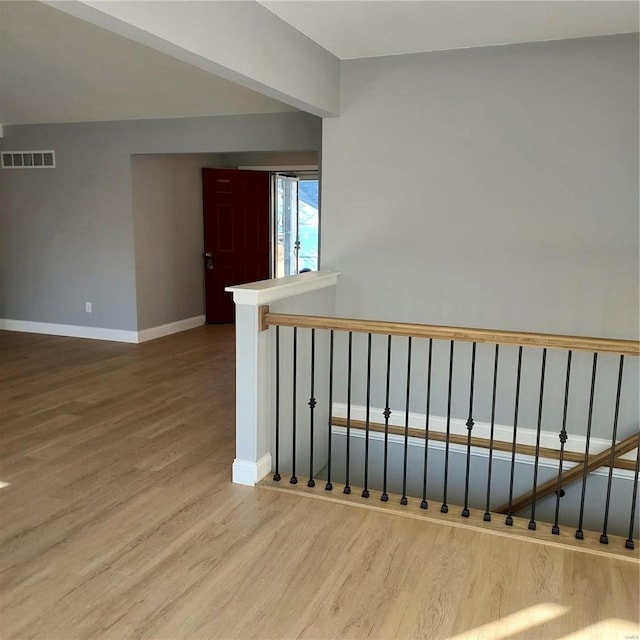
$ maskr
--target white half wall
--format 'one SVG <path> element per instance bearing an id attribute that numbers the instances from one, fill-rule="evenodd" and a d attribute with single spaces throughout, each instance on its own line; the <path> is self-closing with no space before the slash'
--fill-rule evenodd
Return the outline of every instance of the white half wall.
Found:
<path id="1" fill-rule="evenodd" d="M 280 456 L 275 448 L 274 392 L 275 388 L 274 374 L 276 358 L 275 329 L 260 331 L 260 307 L 268 303 L 274 312 L 332 315 L 335 309 L 335 290 L 339 272 L 310 272 L 284 278 L 261 281 L 227 288 L 233 294 L 236 307 L 236 456 L 232 469 L 232 478 L 235 483 L 254 485 L 271 471 L 272 450 L 276 471 L 285 456 Z M 287 381 L 287 373 L 283 370 L 282 381 L 282 390 L 291 388 Z M 327 424 L 328 416 L 321 413 L 326 406 L 319 410 L 318 422 Z M 307 356 L 301 344 L 300 361 L 307 362 Z M 281 401 L 291 406 L 290 400 L 284 400 L 287 392 L 283 391 Z M 326 352 L 325 344 L 318 346 L 318 354 Z"/>

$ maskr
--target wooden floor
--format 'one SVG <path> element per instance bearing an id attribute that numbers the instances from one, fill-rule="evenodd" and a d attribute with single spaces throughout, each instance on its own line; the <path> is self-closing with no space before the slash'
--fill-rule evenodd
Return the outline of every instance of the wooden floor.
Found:
<path id="1" fill-rule="evenodd" d="M 231 326 L 202 328 L 139 345 L 0 332 L 1 380 L 0 482 L 9 484 L 0 489 L 0 635 L 1 639 L 139 638 L 161 639 L 272 638 L 485 638 L 489 639 L 638 638 L 639 565 L 531 543 L 270 490 L 231 485 L 230 470 L 234 452 L 234 338 Z"/>

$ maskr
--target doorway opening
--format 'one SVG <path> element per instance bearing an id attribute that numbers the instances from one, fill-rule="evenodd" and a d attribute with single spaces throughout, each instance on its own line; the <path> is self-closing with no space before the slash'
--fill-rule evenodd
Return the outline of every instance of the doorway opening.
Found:
<path id="1" fill-rule="evenodd" d="M 296 172 L 272 173 L 273 213 L 273 261 L 273 276 L 277 278 L 296 274 L 307 271 L 317 271 L 319 266 L 319 180 L 318 171 L 296 171 Z"/>

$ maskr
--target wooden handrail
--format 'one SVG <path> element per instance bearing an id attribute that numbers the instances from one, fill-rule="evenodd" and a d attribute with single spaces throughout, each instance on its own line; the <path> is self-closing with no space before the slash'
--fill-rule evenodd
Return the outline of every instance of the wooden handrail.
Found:
<path id="1" fill-rule="evenodd" d="M 635 433 L 613 446 L 614 456 L 621 456 L 638 447 L 638 433 Z M 607 465 L 610 459 L 612 449 L 610 448 L 598 454 L 590 457 L 586 466 L 588 473 L 602 466 Z M 569 470 L 563 473 L 561 487 L 565 487 L 583 476 L 585 465 L 584 460 Z M 529 491 L 511 502 L 511 512 L 515 513 L 525 508 L 531 504 L 533 500 L 533 491 Z M 538 500 L 556 491 L 558 483 L 557 477 L 551 479 L 536 488 L 536 499 Z M 510 505 L 506 503 L 494 510 L 499 513 L 507 513 Z"/>
<path id="2" fill-rule="evenodd" d="M 394 322 L 304 315 L 271 313 L 268 306 L 262 306 L 260 310 L 260 330 L 266 330 L 270 325 L 345 331 L 422 338 L 429 338 L 481 343 L 504 344 L 605 353 L 611 353 L 636 356 L 640 354 L 640 341 L 522 332 Z"/>
<path id="3" fill-rule="evenodd" d="M 473 436 L 471 440 L 471 446 L 486 449 L 492 449 L 495 451 L 512 452 L 512 443 L 494 439 L 492 444 L 489 439 Z M 635 470 L 635 461 L 622 459 L 618 456 L 624 455 L 627 451 L 617 453 L 614 459 L 614 467 L 631 471 Z M 564 458 L 565 462 L 584 463 L 584 454 L 570 451 L 564 451 Z M 560 456 L 560 450 L 540 447 L 539 457 L 558 460 Z M 515 452 L 520 455 L 535 456 L 535 446 L 517 443 Z M 450 443 L 466 446 L 467 442 L 467 435 L 450 434 L 449 439 Z M 446 433 L 432 430 L 428 433 L 430 441 L 446 442 Z M 408 436 L 425 440 L 425 430 L 421 428 L 409 427 Z M 361 431 L 366 429 L 366 421 L 351 419 L 349 424 L 351 429 L 356 429 Z M 385 433 L 385 427 L 383 423 L 369 422 L 369 428 L 370 432 Z M 388 425 L 388 434 L 404 436 L 404 427 L 394 425 Z M 332 416 L 331 425 L 342 427 L 347 427 L 346 417 Z M 608 457 L 605 462 L 598 466 L 608 466 L 609 462 Z M 610 448 L 606 452 L 610 454 Z"/>

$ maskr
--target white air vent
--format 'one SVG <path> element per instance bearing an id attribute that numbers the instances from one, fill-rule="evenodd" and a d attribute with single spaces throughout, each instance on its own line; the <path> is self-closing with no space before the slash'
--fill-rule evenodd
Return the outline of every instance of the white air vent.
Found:
<path id="1" fill-rule="evenodd" d="M 55 168 L 55 151 L 51 150 L 40 150 L 38 151 L 1 151 L 2 163 L 2 169 L 50 169 Z"/>

